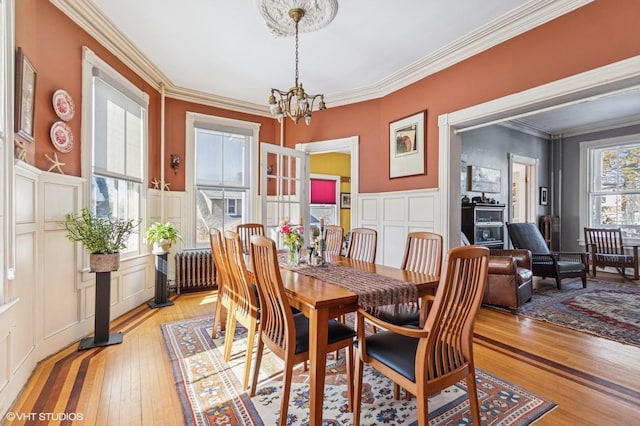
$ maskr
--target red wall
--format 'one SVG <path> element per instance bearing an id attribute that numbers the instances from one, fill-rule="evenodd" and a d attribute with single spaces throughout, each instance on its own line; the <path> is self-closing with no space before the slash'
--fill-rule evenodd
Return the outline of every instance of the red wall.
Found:
<path id="1" fill-rule="evenodd" d="M 584 7 L 380 99 L 339 107 L 328 106 L 328 110 L 313 113 L 312 126 L 294 125 L 289 119 L 285 125 L 285 146 L 292 146 L 296 143 L 332 139 L 357 135 L 360 139 L 360 192 L 376 192 L 438 187 L 438 116 L 530 88 L 640 54 L 640 32 L 636 26 L 640 16 L 640 0 L 599 0 Z M 261 123 L 260 140 L 279 144 L 280 126 L 271 119 L 166 98 L 165 159 L 160 160 L 160 95 L 48 1 L 36 0 L 21 0 L 16 2 L 16 46 L 21 46 L 38 71 L 35 116 L 35 144 L 29 144 L 27 161 L 44 171 L 51 165 L 43 154 L 52 154 L 54 149 L 49 140 L 49 127 L 57 119 L 51 105 L 51 96 L 56 89 L 63 88 L 69 92 L 76 104 L 76 116 L 69 122 L 75 137 L 75 149 L 67 154 L 58 153 L 66 174 L 80 175 L 81 153 L 80 126 L 82 46 L 86 45 L 127 78 L 150 95 L 149 178 L 160 177 L 160 161 L 164 161 L 166 178 L 173 190 L 184 190 L 184 170 L 190 166 L 185 163 L 176 177 L 169 167 L 169 154 L 178 152 L 184 160 L 185 144 L 185 111 L 192 111 Z M 425 175 L 393 179 L 388 179 L 388 127 L 390 122 L 423 110 L 427 110 L 427 171 Z"/>
<path id="2" fill-rule="evenodd" d="M 597 1 L 453 66 L 378 100 L 334 108 L 329 103 L 327 111 L 313 113 L 312 126 L 286 124 L 285 146 L 292 146 L 296 143 L 356 135 L 360 135 L 360 192 L 376 192 L 438 187 L 438 116 L 534 87 L 640 54 L 640 31 L 637 24 L 640 19 L 640 0 L 603 0 Z M 389 164 L 388 127 L 390 122 L 423 110 L 427 110 L 427 160 L 426 175 L 412 177 L 389 179 Z"/>

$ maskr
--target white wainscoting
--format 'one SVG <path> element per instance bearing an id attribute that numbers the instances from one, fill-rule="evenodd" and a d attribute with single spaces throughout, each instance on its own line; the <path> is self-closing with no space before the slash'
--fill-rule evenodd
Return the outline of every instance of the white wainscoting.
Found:
<path id="1" fill-rule="evenodd" d="M 15 242 L 16 253 L 15 266 L 15 280 L 8 281 L 6 297 L 9 303 L 0 306 L 0 415 L 7 410 L 29 378 L 37 362 L 94 332 L 95 275 L 85 268 L 86 257 L 81 244 L 69 242 L 62 224 L 65 214 L 79 211 L 84 204 L 84 179 L 39 170 L 23 162 L 17 162 L 15 169 L 16 219 Z M 121 269 L 111 274 L 111 319 L 115 318 L 144 303 L 154 296 L 155 265 L 153 255 L 145 254 L 121 260 Z M 169 203 L 182 204 L 182 198 L 168 197 Z"/>
<path id="2" fill-rule="evenodd" d="M 358 194 L 358 212 L 360 217 L 356 218 L 356 227 L 365 227 L 375 229 L 378 233 L 378 241 L 376 263 L 397 267 L 401 264 L 407 233 L 415 231 L 428 231 L 442 233 L 440 215 L 440 192 L 436 189 L 418 190 L 377 193 L 364 193 Z"/>

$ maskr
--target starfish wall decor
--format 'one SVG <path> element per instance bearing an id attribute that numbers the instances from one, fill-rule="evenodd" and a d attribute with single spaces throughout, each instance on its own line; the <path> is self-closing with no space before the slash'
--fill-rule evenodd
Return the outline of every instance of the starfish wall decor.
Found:
<path id="1" fill-rule="evenodd" d="M 61 166 L 66 165 L 67 164 L 59 161 L 59 160 L 56 152 L 53 153 L 53 158 L 48 156 L 47 154 L 44 154 L 47 159 L 52 163 L 51 167 L 46 171 L 50 171 L 49 172 L 55 169 L 59 172 L 59 173 L 64 175 L 64 171 L 63 171 Z"/>

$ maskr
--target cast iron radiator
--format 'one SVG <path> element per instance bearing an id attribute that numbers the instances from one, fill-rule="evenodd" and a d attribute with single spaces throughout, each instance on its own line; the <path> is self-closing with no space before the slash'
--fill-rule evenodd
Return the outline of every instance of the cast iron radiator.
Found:
<path id="1" fill-rule="evenodd" d="M 175 273 L 176 285 L 178 294 L 185 292 L 207 290 L 216 287 L 216 274 L 213 260 L 211 250 L 205 250 L 185 250 L 175 255 Z"/>

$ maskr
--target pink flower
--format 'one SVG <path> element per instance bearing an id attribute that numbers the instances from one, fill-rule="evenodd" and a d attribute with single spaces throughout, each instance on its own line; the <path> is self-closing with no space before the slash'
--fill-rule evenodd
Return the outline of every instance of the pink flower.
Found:
<path id="1" fill-rule="evenodd" d="M 281 227 L 281 232 L 285 234 L 288 234 L 291 230 L 290 226 L 287 224 L 286 224 Z"/>

